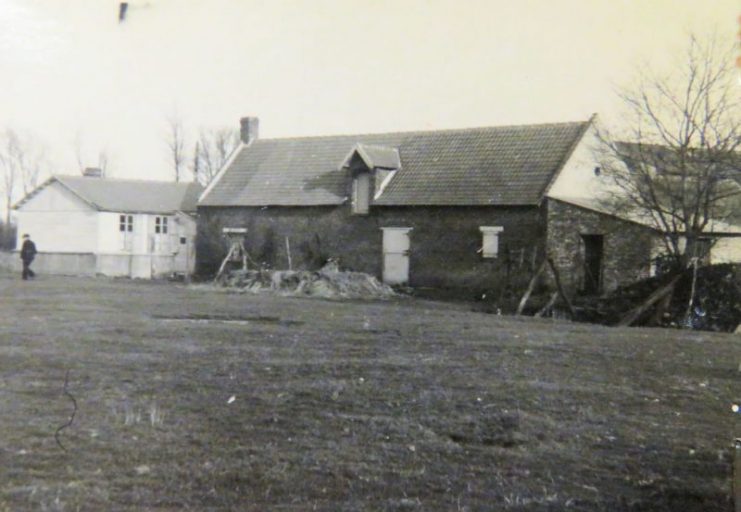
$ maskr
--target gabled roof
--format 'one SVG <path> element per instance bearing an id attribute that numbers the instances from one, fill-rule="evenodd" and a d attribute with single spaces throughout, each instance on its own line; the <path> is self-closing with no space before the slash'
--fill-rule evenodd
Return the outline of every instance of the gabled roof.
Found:
<path id="1" fill-rule="evenodd" d="M 353 149 L 364 148 L 370 161 L 381 160 L 387 165 L 391 147 L 398 152 L 401 168 L 373 204 L 378 205 L 524 205 L 537 204 L 550 181 L 566 160 L 590 124 L 581 122 L 398 133 L 270 139 L 259 139 L 241 148 L 219 178 L 202 197 L 199 206 L 339 205 L 347 200 L 349 180 L 347 170 L 340 167 Z"/>
<path id="2" fill-rule="evenodd" d="M 401 166 L 401 162 L 399 152 L 397 148 L 385 146 L 376 146 L 359 143 L 355 145 L 339 167 L 340 169 L 349 167 L 353 157 L 357 154 L 369 169 L 398 170 Z"/>
<path id="3" fill-rule="evenodd" d="M 43 183 L 14 206 L 15 210 L 23 206 L 28 200 L 53 183 L 57 182 L 95 209 L 102 211 L 130 213 L 154 213 L 171 214 L 179 211 L 191 213 L 196 211 L 197 199 L 203 188 L 199 183 L 178 183 L 157 181 L 117 179 L 60 175 L 54 175 Z"/>

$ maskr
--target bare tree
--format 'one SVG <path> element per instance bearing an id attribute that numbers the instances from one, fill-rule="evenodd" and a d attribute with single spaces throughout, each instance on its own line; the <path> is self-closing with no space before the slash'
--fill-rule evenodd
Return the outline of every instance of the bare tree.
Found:
<path id="1" fill-rule="evenodd" d="M 205 185 L 209 183 L 223 166 L 231 154 L 239 144 L 239 131 L 235 129 L 223 128 L 218 129 L 201 129 L 198 140 L 196 144 L 191 168 L 195 177 L 201 184 Z"/>
<path id="2" fill-rule="evenodd" d="M 110 162 L 110 156 L 107 150 L 105 149 L 98 152 L 98 163 L 97 167 L 101 170 L 101 174 L 103 177 L 107 176 Z"/>
<path id="3" fill-rule="evenodd" d="M 1 184 L 5 203 L 5 215 L 4 222 L 6 226 L 10 224 L 10 214 L 13 202 L 20 179 L 21 170 L 19 165 L 20 147 L 20 142 L 16 133 L 10 129 L 6 129 L 2 136 L 2 144 L 0 147 L 0 165 L 2 168 Z"/>
<path id="4" fill-rule="evenodd" d="M 165 142 L 168 153 L 168 158 L 174 174 L 175 183 L 181 181 L 184 177 L 184 172 L 186 168 L 186 147 L 185 132 L 182 120 L 176 114 L 167 118 L 167 130 L 165 138 Z"/>
<path id="5" fill-rule="evenodd" d="M 78 129 L 73 142 L 73 149 L 79 173 L 84 174 L 85 170 L 90 167 L 95 167 L 100 169 L 102 178 L 107 176 L 110 171 L 112 158 L 107 148 L 103 148 L 98 151 L 96 156 L 90 158 L 90 153 L 85 151 L 85 146 L 83 134 Z"/>
<path id="6" fill-rule="evenodd" d="M 18 191 L 27 194 L 37 186 L 40 178 L 46 169 L 46 148 L 37 138 L 31 135 L 21 135 L 15 130 L 8 128 L 0 136 L 0 184 L 5 202 L 5 220 L 6 226 L 10 221 L 10 212 Z"/>
<path id="7" fill-rule="evenodd" d="M 709 250 L 713 231 L 718 231 L 719 223 L 733 221 L 733 215 L 739 211 L 741 194 L 741 122 L 738 86 L 733 68 L 733 50 L 722 51 L 714 39 L 704 43 L 692 36 L 682 64 L 671 73 L 643 72 L 636 88 L 623 90 L 620 95 L 628 111 L 623 132 L 613 134 L 601 129 L 598 135 L 602 143 L 601 166 L 617 189 L 607 201 L 611 208 L 650 224 L 661 233 L 666 254 L 676 268 L 683 268 L 696 256 Z"/>

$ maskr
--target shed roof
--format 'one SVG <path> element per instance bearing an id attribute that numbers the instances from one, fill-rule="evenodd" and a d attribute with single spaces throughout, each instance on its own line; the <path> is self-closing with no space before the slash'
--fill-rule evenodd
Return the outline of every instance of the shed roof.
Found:
<path id="1" fill-rule="evenodd" d="M 19 208 L 31 198 L 51 184 L 57 182 L 97 210 L 130 213 L 173 213 L 179 211 L 191 213 L 196 211 L 198 197 L 204 188 L 199 183 L 181 183 L 141 180 L 131 180 L 61 175 L 54 175 L 16 204 L 14 208 Z"/>
<path id="2" fill-rule="evenodd" d="M 370 159 L 382 161 L 387 166 L 397 152 L 401 167 L 379 197 L 374 200 L 375 205 L 520 205 L 537 204 L 554 175 L 561 167 L 589 125 L 588 121 L 578 122 L 417 132 L 268 139 L 261 139 L 240 148 L 227 168 L 199 202 L 200 206 L 339 205 L 348 199 L 348 172 L 340 167 L 349 154 L 361 147 Z"/>

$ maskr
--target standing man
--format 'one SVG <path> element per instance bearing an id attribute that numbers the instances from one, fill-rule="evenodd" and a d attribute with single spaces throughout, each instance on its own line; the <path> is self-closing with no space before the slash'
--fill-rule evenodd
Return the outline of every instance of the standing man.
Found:
<path id="1" fill-rule="evenodd" d="M 22 247 L 20 253 L 20 257 L 23 263 L 23 269 L 22 276 L 23 280 L 35 277 L 35 273 L 31 270 L 30 266 L 37 252 L 35 245 L 28 234 L 24 234 Z"/>

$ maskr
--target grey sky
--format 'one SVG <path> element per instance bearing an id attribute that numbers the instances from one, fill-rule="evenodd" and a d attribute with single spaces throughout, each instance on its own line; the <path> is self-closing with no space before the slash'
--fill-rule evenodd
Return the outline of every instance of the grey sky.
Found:
<path id="1" fill-rule="evenodd" d="M 166 116 L 177 112 L 189 128 L 237 125 L 240 115 L 258 115 L 263 137 L 444 128 L 585 119 L 593 112 L 615 117 L 614 85 L 628 82 L 638 61 L 662 65 L 678 56 L 691 30 L 703 36 L 714 29 L 721 38 L 735 39 L 740 0 L 621 0 L 508 1 L 488 0 L 315 0 L 310 1 L 242 0 L 132 0 L 126 23 L 117 24 L 117 0 L 0 0 L 0 124 L 36 133 L 50 144 L 55 172 L 75 173 L 74 140 L 78 136 L 91 166 L 100 148 L 109 151 L 113 176 L 170 179 L 162 141 Z"/>

